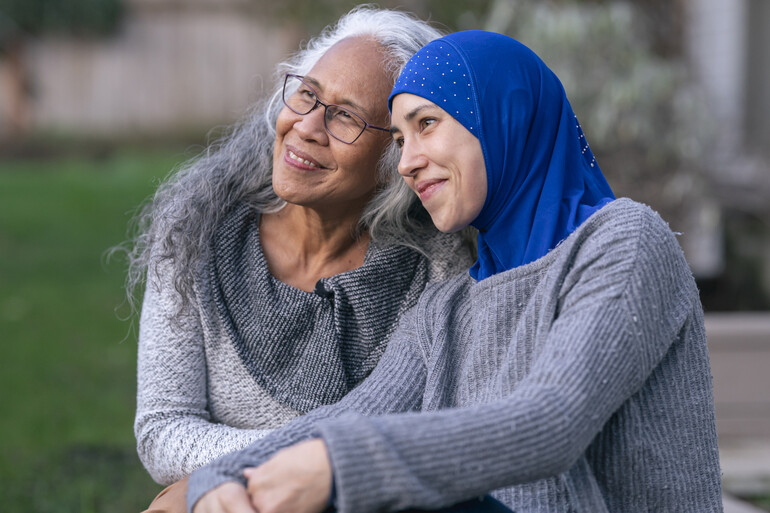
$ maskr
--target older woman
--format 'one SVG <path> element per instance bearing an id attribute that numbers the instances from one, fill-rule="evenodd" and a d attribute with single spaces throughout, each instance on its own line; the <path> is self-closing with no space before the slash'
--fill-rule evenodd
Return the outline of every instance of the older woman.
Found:
<path id="1" fill-rule="evenodd" d="M 387 96 L 401 67 L 416 50 L 439 34 L 428 25 L 402 13 L 364 8 L 352 11 L 281 67 L 280 83 L 273 97 L 230 136 L 164 183 L 139 219 L 143 229 L 134 248 L 130 284 L 145 272 L 148 279 L 140 322 L 138 370 L 138 401 L 135 428 L 140 458 L 156 482 L 170 484 L 219 456 L 245 446 L 302 413 L 339 400 L 369 374 L 381 356 L 400 315 L 414 305 L 427 282 L 449 277 L 471 263 L 471 248 L 461 237 L 440 235 L 396 174 L 397 153 L 389 150 Z M 171 489 L 161 495 L 169 501 Z"/>
<path id="2" fill-rule="evenodd" d="M 313 411 L 238 453 L 224 457 L 190 476 L 188 500 L 197 512 L 319 513 L 331 495 L 340 513 L 394 511 L 415 508 L 435 510 L 489 493 L 496 499 L 474 500 L 450 511 L 582 512 L 721 511 L 720 475 L 710 374 L 702 311 L 695 283 L 674 234 L 654 211 L 629 199 L 615 199 L 599 168 L 557 77 L 526 47 L 506 36 L 478 30 L 449 35 L 427 45 L 408 62 L 392 93 L 392 136 L 402 148 L 399 170 L 442 231 L 453 232 L 471 223 L 479 229 L 479 259 L 469 272 L 426 289 L 415 308 L 404 316 L 375 372 L 339 403 Z"/>

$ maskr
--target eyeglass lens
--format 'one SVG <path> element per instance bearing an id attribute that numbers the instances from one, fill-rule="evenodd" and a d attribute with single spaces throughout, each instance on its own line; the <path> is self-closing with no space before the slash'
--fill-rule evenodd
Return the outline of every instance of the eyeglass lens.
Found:
<path id="1" fill-rule="evenodd" d="M 356 140 L 366 128 L 366 122 L 358 115 L 346 109 L 336 105 L 328 105 L 321 103 L 314 90 L 298 77 L 288 75 L 285 82 L 283 96 L 283 100 L 286 106 L 296 113 L 302 115 L 308 114 L 319 104 L 325 106 L 325 127 L 330 134 L 341 141 L 350 143 Z"/>

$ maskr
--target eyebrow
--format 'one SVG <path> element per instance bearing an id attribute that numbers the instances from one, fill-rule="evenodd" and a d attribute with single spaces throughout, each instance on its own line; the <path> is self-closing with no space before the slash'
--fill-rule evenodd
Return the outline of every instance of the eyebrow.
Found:
<path id="1" fill-rule="evenodd" d="M 352 100 L 344 98 L 335 105 L 342 105 L 351 107 L 368 120 L 373 116 L 369 111 L 359 104 Z M 304 76 L 303 79 L 311 84 L 315 88 L 322 92 L 323 92 L 323 86 L 315 79 L 309 76 Z"/>
<path id="2" fill-rule="evenodd" d="M 432 103 L 426 103 L 417 106 L 406 114 L 404 118 L 406 122 L 410 122 L 422 111 L 439 107 Z M 391 135 L 397 132 L 402 131 L 395 126 L 391 126 L 390 131 Z"/>

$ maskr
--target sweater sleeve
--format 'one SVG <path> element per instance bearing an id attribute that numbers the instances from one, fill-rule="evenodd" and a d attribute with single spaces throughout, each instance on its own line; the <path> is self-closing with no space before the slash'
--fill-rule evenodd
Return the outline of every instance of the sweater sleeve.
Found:
<path id="1" fill-rule="evenodd" d="M 586 244 L 587 251 L 576 256 L 570 268 L 577 271 L 577 278 L 565 278 L 558 300 L 562 308 L 538 345 L 543 348 L 533 361 L 531 372 L 508 393 L 494 402 L 455 409 L 367 418 L 351 416 L 324 421 L 319 428 L 329 450 L 335 473 L 339 513 L 366 511 L 396 511 L 408 508 L 438 509 L 497 489 L 560 474 L 572 467 L 611 416 L 631 395 L 638 391 L 664 355 L 691 312 L 697 297 L 690 272 L 673 235 L 660 220 L 616 230 L 601 243 Z M 503 340 L 474 343 L 507 343 Z"/>
<path id="2" fill-rule="evenodd" d="M 139 457 L 154 480 L 161 484 L 168 485 L 188 475 L 194 470 L 222 455 L 244 447 L 270 431 L 242 429 L 212 422 L 207 407 L 207 381 L 202 329 L 197 314 L 185 314 L 177 327 L 168 319 L 176 307 L 169 296 L 173 286 L 154 272 L 149 273 L 140 322 L 137 373 L 137 409 L 134 427 Z"/>
<path id="3" fill-rule="evenodd" d="M 403 316 L 378 364 L 368 377 L 337 403 L 319 408 L 299 417 L 242 450 L 225 456 L 192 473 L 188 483 L 187 502 L 190 513 L 199 499 L 210 490 L 228 481 L 237 481 L 246 484 L 241 472 L 244 468 L 259 465 L 279 450 L 304 440 L 318 437 L 317 423 L 323 419 L 346 416 L 354 412 L 361 415 L 374 415 L 419 410 L 426 374 L 424 360 L 414 340 L 415 308 Z"/>

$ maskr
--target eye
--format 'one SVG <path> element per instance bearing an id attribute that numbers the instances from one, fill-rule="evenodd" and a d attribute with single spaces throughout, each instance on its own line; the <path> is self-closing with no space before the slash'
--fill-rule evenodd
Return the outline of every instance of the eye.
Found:
<path id="1" fill-rule="evenodd" d="M 317 98 L 315 92 L 311 89 L 307 87 L 301 87 L 298 92 L 302 97 L 314 102 Z"/>
<path id="2" fill-rule="evenodd" d="M 404 140 L 403 137 L 398 136 L 394 136 L 393 139 L 394 142 L 396 146 L 400 149 L 402 148 L 404 144 Z"/>
<path id="3" fill-rule="evenodd" d="M 356 127 L 362 124 L 361 123 L 358 117 L 352 113 L 336 106 L 331 106 L 327 111 L 327 121 L 337 123 L 349 127 Z"/>
<path id="4" fill-rule="evenodd" d="M 353 117 L 350 113 L 344 110 L 340 109 L 335 114 L 336 117 L 338 117 L 342 118 L 346 120 L 352 119 Z"/>
<path id="5" fill-rule="evenodd" d="M 422 131 L 426 129 L 438 121 L 435 118 L 427 117 L 425 118 L 420 119 L 419 124 L 420 131 Z"/>

